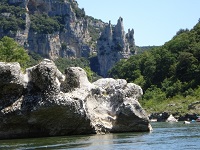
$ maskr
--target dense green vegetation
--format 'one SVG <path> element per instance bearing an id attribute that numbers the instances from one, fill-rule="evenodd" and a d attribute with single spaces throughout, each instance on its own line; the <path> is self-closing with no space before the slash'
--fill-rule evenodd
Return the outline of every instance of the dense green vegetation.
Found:
<path id="1" fill-rule="evenodd" d="M 152 49 L 157 47 L 159 46 L 136 46 L 136 50 L 137 54 L 140 54 L 144 52 Z"/>
<path id="2" fill-rule="evenodd" d="M 25 29 L 25 9 L 22 9 L 22 8 L 18 6 L 14 6 L 6 4 L 6 1 L 2 1 L 1 3 L 0 1 L 0 29 L 4 29 L 2 30 L 6 33 L 10 31 L 14 32 L 14 34 L 17 30 L 24 29 Z"/>
<path id="3" fill-rule="evenodd" d="M 194 93 L 199 93 L 200 77 L 200 23 L 197 23 L 194 28 L 190 32 L 188 29 L 184 30 L 182 29 L 168 42 L 167 42 L 162 46 L 156 47 L 141 54 L 133 56 L 129 59 L 120 61 L 110 72 L 110 77 L 120 78 L 124 78 L 129 82 L 133 82 L 140 85 L 144 89 L 144 94 L 142 102 L 144 106 L 148 109 L 156 108 L 150 111 L 157 111 L 160 109 L 158 104 L 162 104 L 167 103 L 171 100 L 176 99 L 175 97 L 180 96 L 183 101 L 189 96 L 191 96 L 194 98 L 189 98 L 195 100 L 195 96 L 198 100 L 198 94 Z M 165 109 L 161 110 L 164 111 Z"/>
<path id="4" fill-rule="evenodd" d="M 31 23 L 30 30 L 38 33 L 47 34 L 51 34 L 57 31 L 63 30 L 64 28 L 64 16 L 59 16 L 49 17 L 48 15 L 44 14 L 33 14 L 35 15 L 30 15 L 31 21 Z"/>
<path id="5" fill-rule="evenodd" d="M 44 58 L 40 56 L 40 55 L 33 52 L 28 52 L 21 46 L 12 38 L 5 36 L 1 39 L 0 40 L 0 61 L 3 62 L 19 62 L 19 63 L 22 68 L 22 70 L 24 70 L 28 67 L 34 66 L 35 65 L 42 61 Z"/>
<path id="6" fill-rule="evenodd" d="M 27 63 L 28 63 L 30 58 L 29 57 L 28 53 L 24 50 L 24 48 L 18 45 L 19 44 L 15 42 L 14 39 L 10 38 L 5 36 L 6 37 L 3 37 L 0 41 L 0 61 L 7 62 L 19 62 L 22 68 L 25 69 L 27 67 Z"/>

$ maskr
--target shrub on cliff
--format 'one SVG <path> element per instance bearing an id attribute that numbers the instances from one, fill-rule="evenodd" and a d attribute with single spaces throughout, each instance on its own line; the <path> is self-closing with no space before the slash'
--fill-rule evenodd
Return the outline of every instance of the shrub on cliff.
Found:
<path id="1" fill-rule="evenodd" d="M 16 42 L 11 38 L 6 36 L 4 37 L 0 40 L 0 61 L 7 62 L 19 62 L 22 68 L 26 68 L 26 64 L 28 63 L 29 59 L 30 59 L 28 54 L 23 47 L 22 47 Z"/>
<path id="2" fill-rule="evenodd" d="M 54 18 L 52 18 L 45 14 L 36 14 L 34 15 L 30 15 L 31 21 L 31 23 L 30 30 L 36 32 L 46 34 L 51 34 L 60 30 L 61 26 L 60 27 L 59 21 Z"/>

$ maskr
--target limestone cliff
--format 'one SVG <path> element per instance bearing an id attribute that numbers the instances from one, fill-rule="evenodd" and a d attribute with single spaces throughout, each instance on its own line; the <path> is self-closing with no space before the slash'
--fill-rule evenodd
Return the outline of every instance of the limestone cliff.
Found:
<path id="1" fill-rule="evenodd" d="M 51 60 L 46 59 L 37 65 L 26 69 L 25 75 L 21 71 L 18 63 L 8 63 L 0 62 L 0 69 L 0 139 L 13 138 L 20 138 L 63 135 L 82 134 L 100 133 L 119 132 L 150 131 L 151 129 L 147 115 L 139 103 L 138 100 L 142 94 L 142 90 L 138 85 L 131 83 L 127 83 L 126 80 L 120 79 L 117 80 L 109 78 L 105 79 L 101 79 L 93 83 L 90 83 L 87 78 L 86 73 L 84 70 L 78 67 L 74 67 L 66 69 L 65 74 L 62 74 Z"/>
<path id="2" fill-rule="evenodd" d="M 130 47 L 135 47 L 134 36 L 134 31 L 133 29 L 128 31 L 128 32 L 126 35 L 125 33 L 123 25 L 123 19 L 120 17 L 118 20 L 117 25 L 113 26 L 112 26 L 110 22 L 109 23 L 105 28 L 105 29 L 102 33 L 98 41 L 97 42 L 98 55 L 98 59 L 100 66 L 100 74 L 105 77 L 106 77 L 108 72 L 115 64 L 117 62 L 121 59 L 125 59 L 129 58 L 131 54 L 130 49 Z"/>
<path id="3" fill-rule="evenodd" d="M 77 2 L 74 0 L 9 0 L 8 3 L 10 5 L 20 6 L 23 10 L 23 7 L 26 11 L 24 19 L 26 24 L 25 29 L 18 30 L 15 35 L 12 31 L 5 34 L 3 30 L 0 30 L 0 37 L 7 35 L 13 37 L 23 46 L 30 51 L 33 51 L 43 56 L 48 58 L 55 59 L 59 57 L 88 57 L 94 50 L 95 52 L 94 45 L 95 42 L 92 36 L 91 30 L 88 30 L 89 26 L 95 29 L 99 32 L 104 27 L 104 23 L 101 21 L 97 22 L 91 17 L 87 17 L 85 14 L 84 9 L 80 9 Z M 57 27 L 57 26 L 50 30 L 46 32 L 44 31 L 44 27 L 40 27 L 41 31 L 37 28 L 37 23 L 35 28 L 34 26 L 34 15 L 39 15 L 43 17 L 42 15 L 52 18 L 60 24 L 62 25 L 62 29 Z M 100 26 L 94 26 L 94 24 L 98 24 Z"/>

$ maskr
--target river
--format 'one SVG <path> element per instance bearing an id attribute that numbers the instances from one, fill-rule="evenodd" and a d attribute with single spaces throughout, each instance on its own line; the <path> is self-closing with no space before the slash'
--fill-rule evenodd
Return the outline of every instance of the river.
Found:
<path id="1" fill-rule="evenodd" d="M 149 133 L 123 133 L 117 134 L 95 135 L 74 136 L 54 137 L 43 138 L 25 139 L 4 140 L 0 140 L 0 150 L 8 149 L 11 150 L 18 150 L 25 149 L 32 150 L 36 149 L 40 150 L 47 149 L 56 149 L 87 150 L 176 150 L 181 150 L 186 149 L 191 150 L 200 149 L 200 123 L 183 124 L 183 122 L 173 123 L 157 122 L 152 124 L 153 132 Z"/>

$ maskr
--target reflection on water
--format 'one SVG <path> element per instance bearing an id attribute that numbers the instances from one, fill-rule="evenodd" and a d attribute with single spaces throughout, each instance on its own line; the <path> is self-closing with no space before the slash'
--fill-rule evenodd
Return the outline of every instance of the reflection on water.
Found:
<path id="1" fill-rule="evenodd" d="M 114 139 L 116 138 L 116 135 L 112 134 L 105 134 L 107 135 L 102 136 L 104 135 L 99 135 L 91 136 L 89 139 L 90 144 L 91 142 L 91 147 L 96 148 L 94 149 L 99 149 L 104 146 L 107 145 L 109 149 L 112 149 Z"/>
<path id="2" fill-rule="evenodd" d="M 26 149 L 30 150 L 35 149 L 62 149 L 85 150 L 113 150 L 120 149 L 151 150 L 155 150 L 159 149 L 163 150 L 168 149 L 200 149 L 199 141 L 200 135 L 199 129 L 200 125 L 197 123 L 186 125 L 181 122 L 172 124 L 168 123 L 153 123 L 152 125 L 154 129 L 152 133 L 128 133 L 114 134 L 98 135 L 76 136 L 56 137 L 42 138 L 28 139 L 0 140 L 0 149 L 12 149 L 17 150 Z"/>

